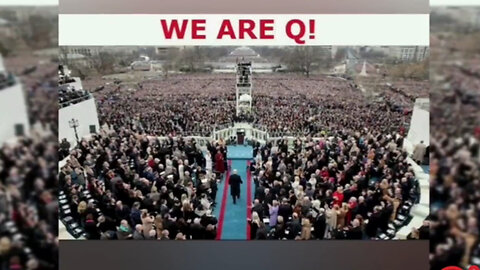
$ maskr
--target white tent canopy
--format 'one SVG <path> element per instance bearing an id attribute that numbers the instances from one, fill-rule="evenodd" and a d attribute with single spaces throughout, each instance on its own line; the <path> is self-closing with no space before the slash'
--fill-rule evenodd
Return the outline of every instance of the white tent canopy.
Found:
<path id="1" fill-rule="evenodd" d="M 249 102 L 253 99 L 252 98 L 251 96 L 247 94 L 243 94 L 242 96 L 241 94 L 239 101 L 242 102 Z"/>

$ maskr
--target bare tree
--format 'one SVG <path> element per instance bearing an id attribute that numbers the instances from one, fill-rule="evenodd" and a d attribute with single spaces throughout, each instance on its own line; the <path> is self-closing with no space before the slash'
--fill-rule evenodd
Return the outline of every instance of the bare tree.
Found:
<path id="1" fill-rule="evenodd" d="M 334 56 L 335 61 L 341 61 L 345 59 L 347 53 L 347 49 L 344 47 L 339 47 L 336 52 Z"/>
<path id="2" fill-rule="evenodd" d="M 63 46 L 62 46 L 58 49 L 60 50 L 59 54 L 60 58 L 60 60 L 63 65 L 70 66 L 70 63 L 68 57 L 68 48 Z"/>
<path id="3" fill-rule="evenodd" d="M 332 64 L 331 54 L 330 50 L 325 47 L 311 46 L 294 47 L 286 56 L 286 62 L 290 70 L 304 73 L 308 78 L 312 71 L 316 68 L 322 67 L 327 68 Z"/>
<path id="4" fill-rule="evenodd" d="M 111 53 L 107 52 L 100 52 L 97 56 L 92 58 L 94 67 L 97 71 L 98 73 L 103 74 L 109 74 L 113 72 L 114 71 L 115 59 L 113 55 Z"/>
<path id="5" fill-rule="evenodd" d="M 168 77 L 169 72 L 175 68 L 175 60 L 178 56 L 178 51 L 176 50 L 169 50 L 165 55 L 165 56 L 162 63 L 162 71 L 165 77 Z"/>
<path id="6" fill-rule="evenodd" d="M 51 35 L 54 28 L 53 22 L 48 18 L 38 15 L 31 15 L 28 20 L 28 27 L 30 31 L 26 31 L 25 33 L 29 33 L 29 37 L 24 37 L 30 47 L 37 49 L 50 47 L 54 44 L 51 44 Z"/>
<path id="7" fill-rule="evenodd" d="M 196 46 L 192 47 L 185 47 L 179 51 L 179 54 L 177 58 L 177 65 L 179 65 L 181 70 L 192 72 L 194 72 L 204 66 L 204 60 L 203 51 L 199 46 Z"/>

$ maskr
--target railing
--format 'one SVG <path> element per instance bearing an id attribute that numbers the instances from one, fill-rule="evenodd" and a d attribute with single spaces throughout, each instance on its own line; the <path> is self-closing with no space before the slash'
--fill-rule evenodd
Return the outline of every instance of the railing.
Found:
<path id="1" fill-rule="evenodd" d="M 266 143 L 269 138 L 269 133 L 265 130 L 260 129 L 255 127 L 249 123 L 244 123 L 240 122 L 228 127 L 221 129 L 213 131 L 213 139 L 215 140 L 224 139 L 228 139 L 237 135 L 237 131 L 241 129 L 241 130 L 245 132 L 245 139 L 250 140 L 256 141 L 262 143 Z"/>
<path id="2" fill-rule="evenodd" d="M 194 139 L 199 147 L 206 147 L 208 143 L 212 141 L 212 137 L 193 136 L 182 136 L 182 138 L 186 140 L 190 140 Z M 157 139 L 162 143 L 167 143 L 170 139 L 171 138 L 176 139 L 179 137 L 170 137 L 162 136 L 158 137 L 148 136 L 149 139 Z"/>
<path id="3" fill-rule="evenodd" d="M 236 137 L 237 133 L 240 129 L 245 132 L 245 140 L 255 141 L 264 144 L 270 142 L 276 145 L 282 140 L 287 140 L 289 145 L 289 146 L 293 146 L 293 142 L 298 139 L 303 141 L 307 139 L 307 138 L 302 132 L 298 133 L 288 132 L 269 132 L 267 128 L 261 125 L 242 122 L 237 122 L 232 125 L 228 126 L 223 126 L 223 128 L 214 130 L 212 138 L 214 140 L 225 139 L 229 139 L 232 137 Z M 317 142 L 322 138 L 316 138 L 316 137 L 311 139 L 315 142 Z"/>

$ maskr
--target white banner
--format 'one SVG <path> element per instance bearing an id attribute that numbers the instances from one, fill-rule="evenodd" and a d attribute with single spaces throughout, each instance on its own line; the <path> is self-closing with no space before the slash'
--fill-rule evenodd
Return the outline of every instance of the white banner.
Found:
<path id="1" fill-rule="evenodd" d="M 269 15 L 230 15 L 226 14 L 210 15 L 196 15 L 190 14 L 182 15 L 118 14 L 59 14 L 59 45 L 64 46 L 117 46 L 121 45 L 160 46 L 192 45 L 197 46 L 256 46 L 319 45 L 346 45 L 397 46 L 408 45 L 429 46 L 429 14 L 349 14 L 285 15 L 281 14 Z M 178 24 L 178 30 L 182 29 L 183 37 L 173 34 L 170 39 L 165 36 L 175 20 Z M 192 27 L 197 30 L 192 32 Z"/>

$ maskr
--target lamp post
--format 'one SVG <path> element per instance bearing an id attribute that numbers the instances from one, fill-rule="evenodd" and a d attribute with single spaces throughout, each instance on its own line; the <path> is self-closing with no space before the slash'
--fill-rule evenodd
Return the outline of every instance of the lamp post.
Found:
<path id="1" fill-rule="evenodd" d="M 69 126 L 74 129 L 75 135 L 77 142 L 79 142 L 78 132 L 77 129 L 79 126 L 79 121 L 76 119 L 72 118 L 69 122 Z"/>

